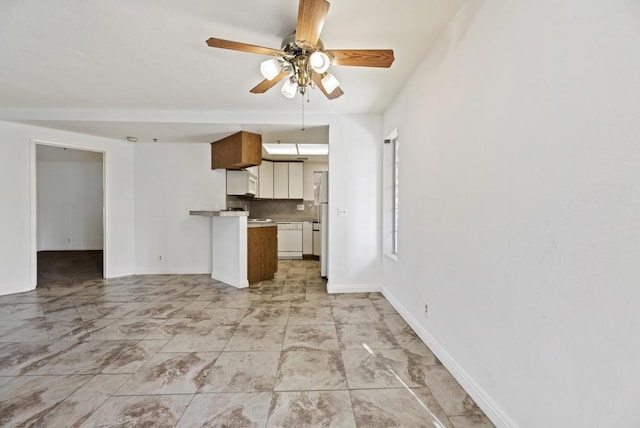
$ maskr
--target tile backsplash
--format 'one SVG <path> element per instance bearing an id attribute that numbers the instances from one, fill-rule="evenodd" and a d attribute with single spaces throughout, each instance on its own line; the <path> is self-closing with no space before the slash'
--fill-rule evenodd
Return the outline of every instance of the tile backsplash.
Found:
<path id="1" fill-rule="evenodd" d="M 319 207 L 315 206 L 313 201 L 285 200 L 255 200 L 239 198 L 240 197 L 227 196 L 227 208 L 242 208 L 249 211 L 250 218 L 270 218 L 276 220 L 292 220 L 311 221 L 318 220 L 319 214 Z M 297 206 L 301 204 L 304 205 L 304 210 L 298 210 Z"/>

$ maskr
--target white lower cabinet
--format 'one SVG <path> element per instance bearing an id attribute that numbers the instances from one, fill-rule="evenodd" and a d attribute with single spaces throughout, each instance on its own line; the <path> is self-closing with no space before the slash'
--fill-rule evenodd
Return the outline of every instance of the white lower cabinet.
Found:
<path id="1" fill-rule="evenodd" d="M 313 254 L 313 222 L 309 221 L 305 221 L 303 224 L 303 255 L 309 255 Z"/>
<path id="2" fill-rule="evenodd" d="M 319 230 L 313 230 L 313 255 L 319 257 L 321 254 L 322 243 L 321 242 L 321 234 Z"/>

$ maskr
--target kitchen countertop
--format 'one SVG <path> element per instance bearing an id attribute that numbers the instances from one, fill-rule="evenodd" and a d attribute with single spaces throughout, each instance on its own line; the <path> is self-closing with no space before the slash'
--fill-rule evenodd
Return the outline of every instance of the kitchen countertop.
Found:
<path id="1" fill-rule="evenodd" d="M 263 222 L 265 221 L 259 222 L 257 222 L 249 220 L 247 226 L 249 228 L 273 227 L 277 226 L 277 223 L 273 221 Z"/>
<path id="2" fill-rule="evenodd" d="M 189 211 L 190 215 L 200 216 L 213 217 L 247 217 L 249 213 L 246 211 L 201 211 L 195 210 L 193 211 Z"/>
<path id="3" fill-rule="evenodd" d="M 318 219 L 314 217 L 314 218 L 305 219 L 295 218 L 272 218 L 274 217 L 270 218 L 275 222 L 311 222 L 318 221 Z"/>

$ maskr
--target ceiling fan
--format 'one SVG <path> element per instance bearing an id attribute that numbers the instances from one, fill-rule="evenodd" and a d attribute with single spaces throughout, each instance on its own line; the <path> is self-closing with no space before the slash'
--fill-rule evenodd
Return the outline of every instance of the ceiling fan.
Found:
<path id="1" fill-rule="evenodd" d="M 280 92 L 287 98 L 294 98 L 299 92 L 303 97 L 309 87 L 318 87 L 330 101 L 344 95 L 338 81 L 328 70 L 330 65 L 343 66 L 356 66 L 389 68 L 394 60 L 393 50 L 326 50 L 319 37 L 330 6 L 328 0 L 300 0 L 296 28 L 294 33 L 284 38 L 280 49 L 270 48 L 216 38 L 209 38 L 206 42 L 208 46 L 264 55 L 273 57 L 262 62 L 260 68 L 264 80 L 249 91 L 253 93 L 264 93 L 281 81 L 285 80 Z"/>

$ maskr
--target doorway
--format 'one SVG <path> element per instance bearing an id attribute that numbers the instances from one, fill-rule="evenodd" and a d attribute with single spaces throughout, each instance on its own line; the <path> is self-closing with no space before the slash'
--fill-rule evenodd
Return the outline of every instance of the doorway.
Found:
<path id="1" fill-rule="evenodd" d="M 33 255 L 32 282 L 39 287 L 48 287 L 104 278 L 105 233 L 104 208 L 105 193 L 104 188 L 104 167 L 105 157 L 103 152 L 74 147 L 35 142 L 32 173 L 33 182 L 32 187 L 32 228 L 34 232 L 32 239 Z"/>

